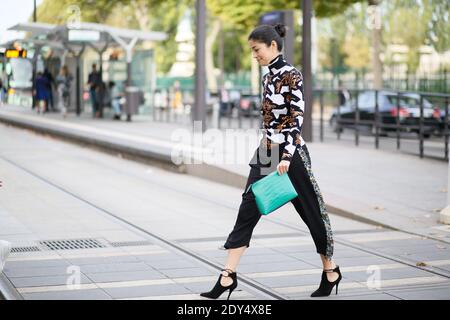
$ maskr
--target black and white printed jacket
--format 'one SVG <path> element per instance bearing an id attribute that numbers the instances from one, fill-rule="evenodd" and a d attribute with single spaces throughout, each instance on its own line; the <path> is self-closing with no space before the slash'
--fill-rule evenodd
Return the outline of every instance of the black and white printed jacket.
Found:
<path id="1" fill-rule="evenodd" d="M 269 72 L 263 78 L 262 82 L 263 86 L 262 109 L 263 127 L 266 137 L 267 147 L 270 148 L 272 142 L 280 144 L 285 143 L 284 150 L 281 159 L 289 161 L 291 160 L 297 148 L 306 144 L 301 136 L 301 130 L 303 121 L 304 107 L 303 82 L 302 74 L 294 67 L 285 61 L 281 54 L 274 59 L 268 64 Z"/>

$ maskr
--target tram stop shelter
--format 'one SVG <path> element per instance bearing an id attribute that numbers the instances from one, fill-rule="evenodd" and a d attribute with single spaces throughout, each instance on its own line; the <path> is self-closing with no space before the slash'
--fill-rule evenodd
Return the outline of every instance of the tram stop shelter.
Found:
<path id="1" fill-rule="evenodd" d="M 130 29 L 119 28 L 97 23 L 77 22 L 72 24 L 62 25 L 55 25 L 42 23 L 28 22 L 26 23 L 20 23 L 9 28 L 9 30 L 29 32 L 29 37 L 25 40 L 34 45 L 35 53 L 33 57 L 33 80 L 36 72 L 36 64 L 38 53 L 42 47 L 47 46 L 55 49 L 62 50 L 65 54 L 69 52 L 76 60 L 76 111 L 78 116 L 81 112 L 80 63 L 81 58 L 86 48 L 89 47 L 99 54 L 99 60 L 100 70 L 102 70 L 103 60 L 102 55 L 109 47 L 121 47 L 125 52 L 127 67 L 126 87 L 127 99 L 127 115 L 129 121 L 137 106 L 129 105 L 137 100 L 132 95 L 136 93 L 136 88 L 132 87 L 131 63 L 133 58 L 133 50 L 139 41 L 164 41 L 168 36 L 162 32 L 145 31 Z"/>

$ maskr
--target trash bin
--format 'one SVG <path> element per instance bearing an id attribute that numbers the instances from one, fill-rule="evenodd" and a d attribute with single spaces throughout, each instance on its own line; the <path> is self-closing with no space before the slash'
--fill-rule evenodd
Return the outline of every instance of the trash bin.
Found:
<path id="1" fill-rule="evenodd" d="M 131 115 L 137 114 L 138 113 L 138 109 L 141 103 L 141 98 L 142 94 L 139 88 L 138 87 L 130 86 L 131 87 L 126 87 L 125 91 L 126 93 L 126 103 L 124 107 L 124 112 L 127 116 L 127 120 L 131 121 Z"/>

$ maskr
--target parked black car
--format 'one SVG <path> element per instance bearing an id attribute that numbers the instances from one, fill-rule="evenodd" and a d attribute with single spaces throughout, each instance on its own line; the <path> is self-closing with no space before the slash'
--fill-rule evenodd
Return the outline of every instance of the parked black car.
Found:
<path id="1" fill-rule="evenodd" d="M 398 99 L 399 107 L 399 117 L 400 125 L 405 131 L 419 133 L 419 128 L 409 128 L 406 126 L 418 126 L 420 119 L 420 95 L 416 93 L 402 93 Z M 375 91 L 364 91 L 359 94 L 358 105 L 361 123 L 359 124 L 358 128 L 366 129 L 375 134 L 375 126 L 370 121 L 374 121 L 375 117 Z M 380 120 L 380 125 L 396 125 L 397 109 L 397 93 L 388 91 L 378 91 L 378 101 Z M 344 130 L 342 128 L 355 128 L 355 99 L 352 99 L 344 105 L 340 106 L 340 119 L 338 122 L 338 108 L 334 109 L 328 122 L 335 132 Z M 432 134 L 439 134 L 442 122 L 440 109 L 435 107 L 427 100 L 423 97 L 424 137 L 428 137 Z M 379 132 L 380 135 L 386 135 L 388 131 L 395 131 L 396 127 L 380 127 Z"/>

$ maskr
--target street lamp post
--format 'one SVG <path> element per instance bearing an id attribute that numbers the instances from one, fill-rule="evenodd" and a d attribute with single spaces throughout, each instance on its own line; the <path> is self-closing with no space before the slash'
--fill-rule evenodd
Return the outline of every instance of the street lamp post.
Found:
<path id="1" fill-rule="evenodd" d="M 195 102 L 193 110 L 193 121 L 201 121 L 203 130 L 205 130 L 205 122 L 206 88 L 205 52 L 206 9 L 205 0 L 196 0 L 196 33 L 195 68 Z"/>
<path id="2" fill-rule="evenodd" d="M 312 141 L 312 101 L 313 97 L 312 90 L 312 84 L 311 59 L 311 27 L 312 5 L 312 0 L 302 0 L 302 12 L 303 16 L 302 35 L 302 65 L 303 83 L 305 107 L 304 124 L 303 122 L 302 135 L 307 143 Z"/>
<path id="3" fill-rule="evenodd" d="M 34 6 L 33 17 L 33 21 L 36 22 L 37 22 L 37 11 L 36 0 L 34 0 Z"/>

